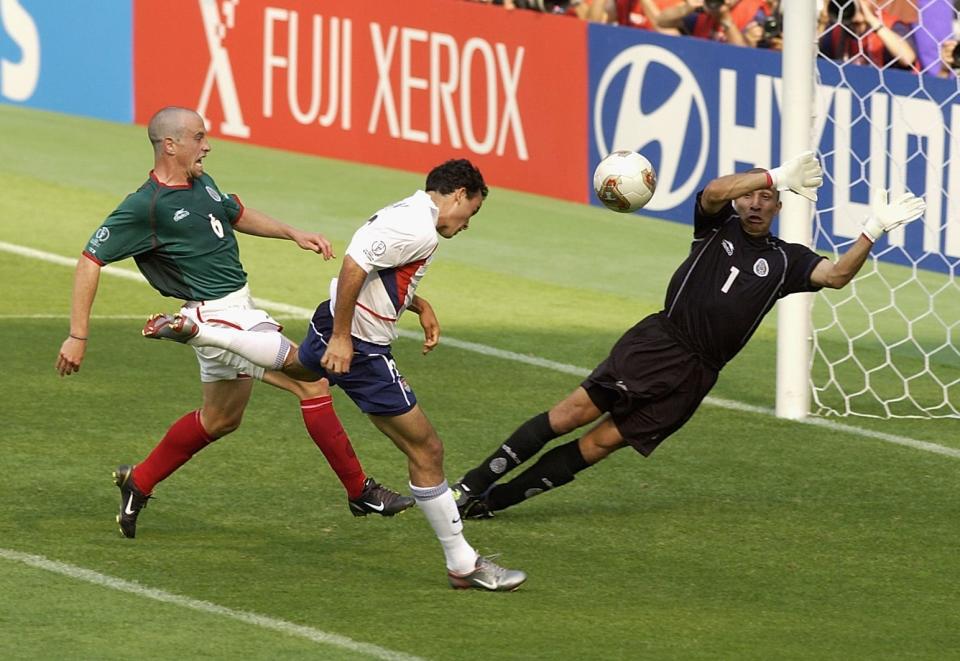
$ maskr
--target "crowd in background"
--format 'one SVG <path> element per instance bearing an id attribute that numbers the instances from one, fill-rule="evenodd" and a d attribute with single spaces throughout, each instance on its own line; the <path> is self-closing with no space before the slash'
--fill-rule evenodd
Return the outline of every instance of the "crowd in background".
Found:
<path id="1" fill-rule="evenodd" d="M 818 27 L 820 56 L 833 60 L 901 69 L 944 78 L 956 78 L 960 69 L 960 0 L 818 0 Z M 783 44 L 781 3 L 786 0 L 475 0 L 500 5 L 509 10 L 531 10 L 569 15 L 587 21 L 611 24 L 675 35 L 686 35 L 735 45 L 780 50 Z"/>

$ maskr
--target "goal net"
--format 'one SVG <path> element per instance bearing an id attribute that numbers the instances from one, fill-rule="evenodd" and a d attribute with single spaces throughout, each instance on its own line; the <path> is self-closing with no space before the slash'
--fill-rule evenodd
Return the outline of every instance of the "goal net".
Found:
<path id="1" fill-rule="evenodd" d="M 871 189 L 888 188 L 893 199 L 907 190 L 926 198 L 926 216 L 880 239 L 857 278 L 846 289 L 820 292 L 813 301 L 810 381 L 813 414 L 882 417 L 960 417 L 960 237 L 960 48 L 953 52 L 959 24 L 953 0 L 822 0 L 820 7 L 814 130 L 826 178 L 815 213 L 814 242 L 820 250 L 839 256 L 855 241 L 868 210 Z"/>

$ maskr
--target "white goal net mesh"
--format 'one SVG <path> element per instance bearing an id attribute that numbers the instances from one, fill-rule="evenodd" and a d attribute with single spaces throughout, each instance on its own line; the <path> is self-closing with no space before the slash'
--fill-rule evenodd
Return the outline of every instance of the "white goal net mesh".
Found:
<path id="1" fill-rule="evenodd" d="M 813 227 L 816 247 L 837 257 L 855 240 L 868 210 L 871 189 L 887 188 L 893 198 L 907 190 L 926 198 L 926 216 L 880 240 L 857 278 L 845 289 L 817 294 L 813 309 L 812 412 L 819 415 L 853 415 L 877 417 L 960 417 L 960 282 L 957 277 L 960 244 L 960 47 L 953 56 L 959 25 L 954 0 L 823 0 L 820 18 L 815 128 L 826 179 Z"/>

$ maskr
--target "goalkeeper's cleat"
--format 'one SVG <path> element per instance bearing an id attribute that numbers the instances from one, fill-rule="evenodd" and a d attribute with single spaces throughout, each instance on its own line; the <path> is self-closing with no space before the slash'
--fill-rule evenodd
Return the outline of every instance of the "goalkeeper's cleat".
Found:
<path id="1" fill-rule="evenodd" d="M 466 574 L 461 575 L 448 571 L 448 579 L 452 588 L 457 589 L 481 589 L 491 591 L 515 591 L 528 577 L 523 571 L 508 569 L 497 564 L 487 557 L 478 556 L 474 570 Z"/>
<path id="2" fill-rule="evenodd" d="M 356 499 L 347 501 L 351 512 L 355 517 L 362 517 L 371 514 L 378 514 L 386 517 L 393 516 L 415 505 L 415 499 L 409 496 L 405 496 L 379 484 L 372 477 L 367 477 L 361 495 Z"/>
<path id="3" fill-rule="evenodd" d="M 124 537 L 135 538 L 137 519 L 139 513 L 146 505 L 150 495 L 144 495 L 135 484 L 132 478 L 133 467 L 128 465 L 121 465 L 113 473 L 114 482 L 121 492 L 121 499 L 120 508 L 116 520 Z"/>
<path id="4" fill-rule="evenodd" d="M 166 339 L 182 343 L 186 342 L 196 336 L 199 331 L 199 326 L 191 319 L 180 314 L 172 315 L 160 313 L 150 316 L 142 330 L 142 336 L 153 339 Z"/>
<path id="5" fill-rule="evenodd" d="M 486 519 L 493 518 L 494 514 L 487 505 L 483 495 L 474 494 L 461 480 L 456 482 L 450 487 L 452 492 L 459 512 L 462 518 L 471 519 Z"/>

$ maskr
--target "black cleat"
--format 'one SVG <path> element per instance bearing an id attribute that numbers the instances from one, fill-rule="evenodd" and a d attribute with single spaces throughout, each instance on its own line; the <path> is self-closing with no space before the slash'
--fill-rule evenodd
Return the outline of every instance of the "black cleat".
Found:
<path id="1" fill-rule="evenodd" d="M 489 508 L 483 496 L 472 493 L 470 489 L 461 480 L 450 486 L 460 514 L 462 518 L 471 519 L 488 519 L 494 517 L 494 513 Z"/>
<path id="2" fill-rule="evenodd" d="M 348 500 L 350 511 L 356 517 L 361 517 L 371 514 L 378 514 L 382 516 L 393 516 L 415 505 L 415 499 L 409 496 L 402 495 L 377 483 L 373 478 L 367 476 L 361 496 L 354 500 Z"/>
<path id="3" fill-rule="evenodd" d="M 149 495 L 144 495 L 131 479 L 133 466 L 125 465 L 120 465 L 113 473 L 114 482 L 121 492 L 121 504 L 116 520 L 124 537 L 135 538 L 137 518 L 140 511 L 146 506 Z"/>

